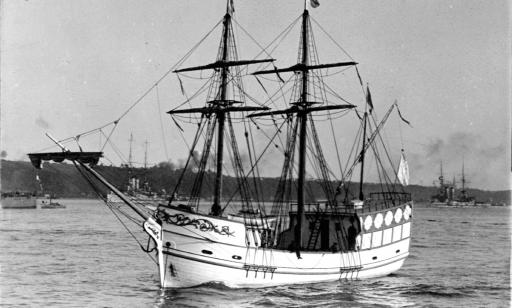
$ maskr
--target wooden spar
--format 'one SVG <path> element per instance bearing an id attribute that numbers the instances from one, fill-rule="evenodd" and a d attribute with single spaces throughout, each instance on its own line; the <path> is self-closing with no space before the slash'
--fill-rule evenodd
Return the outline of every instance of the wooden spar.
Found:
<path id="1" fill-rule="evenodd" d="M 193 71 L 211 69 L 223 69 L 234 66 L 239 66 L 251 64 L 264 63 L 269 62 L 273 62 L 276 60 L 274 59 L 263 59 L 261 60 L 244 60 L 232 61 L 224 60 L 218 61 L 205 65 L 187 68 L 175 70 L 173 72 L 175 73 Z"/>
<path id="2" fill-rule="evenodd" d="M 286 114 L 296 113 L 303 112 L 309 113 L 317 111 L 335 110 L 344 109 L 350 109 L 356 107 L 355 105 L 347 104 L 345 105 L 332 105 L 316 107 L 310 107 L 306 110 L 301 110 L 295 106 L 284 110 L 280 110 L 264 112 L 251 114 L 246 117 L 250 117 L 248 118 L 263 116 L 271 115 Z"/>
<path id="3" fill-rule="evenodd" d="M 30 159 L 35 166 L 34 161 L 41 162 L 41 160 L 48 160 L 57 158 L 62 160 L 66 159 L 76 161 L 85 169 L 92 175 L 102 183 L 119 197 L 131 208 L 140 216 L 146 220 L 152 217 L 149 214 L 141 210 L 137 205 L 132 202 L 114 186 L 110 183 L 98 173 L 86 164 L 90 162 L 90 157 L 94 157 L 96 160 L 92 162 L 97 164 L 97 161 L 102 154 L 101 152 L 90 152 L 84 153 L 87 159 L 81 159 L 81 152 L 72 152 L 63 145 L 49 134 L 47 133 L 45 134 L 64 151 L 59 153 L 37 153 L 29 154 Z"/>
<path id="4" fill-rule="evenodd" d="M 367 141 L 364 146 L 362 151 L 359 154 L 354 160 L 354 161 L 348 170 L 345 174 L 344 178 L 346 179 L 350 178 L 356 165 L 361 161 L 363 155 L 373 143 L 375 139 L 379 133 L 389 117 L 390 114 L 397 104 L 396 105 L 396 101 L 388 110 L 380 122 L 367 140 Z M 341 190 L 337 190 L 337 195 L 341 194 Z M 343 180 L 342 180 L 339 185 L 343 185 Z"/>
<path id="5" fill-rule="evenodd" d="M 353 66 L 359 64 L 356 62 L 339 62 L 337 63 L 326 64 L 314 65 L 308 65 L 301 63 L 291 66 L 287 68 L 269 70 L 257 71 L 252 73 L 252 75 L 271 74 L 275 73 L 288 72 L 306 72 L 310 70 L 328 68 L 334 67 Z"/>
<path id="6" fill-rule="evenodd" d="M 115 187 L 111 184 L 104 178 L 98 173 L 96 171 L 86 164 L 78 160 L 78 163 L 92 175 L 101 182 L 129 206 L 133 210 L 140 216 L 144 219 L 146 220 L 150 218 L 152 216 L 147 213 L 143 211 L 135 204 Z"/>
<path id="7" fill-rule="evenodd" d="M 52 160 L 58 162 L 65 160 L 65 159 L 78 162 L 81 166 L 97 179 L 104 185 L 120 198 L 141 217 L 147 220 L 152 216 L 143 211 L 135 204 L 97 172 L 88 165 L 95 165 L 103 154 L 102 152 L 71 152 L 59 142 L 48 134 L 46 135 L 56 143 L 56 144 L 62 148 L 63 152 L 43 153 L 33 153 L 27 154 L 35 168 L 41 169 L 41 162 L 44 160 Z"/>
<path id="8" fill-rule="evenodd" d="M 264 107 L 254 106 L 230 106 L 220 109 L 222 108 L 215 106 L 211 106 L 213 107 L 207 106 L 209 107 L 204 107 L 184 109 L 173 110 L 166 112 L 169 114 L 173 114 L 194 113 L 198 113 L 209 114 L 214 113 L 218 110 L 219 113 L 221 110 L 224 112 L 255 111 L 263 110 L 267 110 L 270 108 L 263 106 Z"/>
<path id="9" fill-rule="evenodd" d="M 56 162 L 61 162 L 65 160 L 75 160 L 94 165 L 98 163 L 103 154 L 102 152 L 76 152 L 67 151 L 63 152 L 59 152 L 39 153 L 29 153 L 28 155 L 31 162 L 33 166 L 37 169 L 41 169 L 41 165 L 42 161 L 48 160 L 46 161 L 52 160 Z"/>
<path id="10" fill-rule="evenodd" d="M 114 186 L 111 184 L 92 168 L 79 160 L 78 163 L 92 175 L 106 186 L 115 194 L 127 205 L 145 221 L 142 226 L 145 231 L 154 241 L 156 248 L 157 252 L 157 256 L 159 271 L 160 284 L 163 288 L 165 279 L 165 265 L 163 257 L 162 232 L 162 228 L 160 220 L 155 219 L 148 213 L 142 210 Z"/>

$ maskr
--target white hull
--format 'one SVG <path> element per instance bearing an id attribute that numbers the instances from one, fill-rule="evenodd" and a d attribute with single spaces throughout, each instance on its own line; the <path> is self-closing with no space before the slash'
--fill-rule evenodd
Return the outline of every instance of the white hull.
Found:
<path id="1" fill-rule="evenodd" d="M 486 203 L 477 203 L 474 201 L 465 202 L 463 201 L 451 201 L 447 202 L 431 202 L 431 206 L 434 207 L 481 207 L 490 206 L 490 204 Z"/>
<path id="2" fill-rule="evenodd" d="M 130 199 L 132 201 L 137 203 L 141 203 L 145 205 L 149 203 L 150 203 L 156 206 L 161 203 L 165 204 L 169 201 L 165 198 L 156 197 L 149 197 L 144 195 L 140 195 L 134 196 L 126 195 L 126 197 Z M 124 201 L 115 194 L 111 192 L 107 194 L 107 202 L 114 203 L 124 203 Z"/>
<path id="3" fill-rule="evenodd" d="M 166 263 L 166 278 L 164 282 L 164 287 L 189 287 L 211 282 L 219 282 L 231 287 L 265 287 L 290 284 L 299 284 L 339 280 L 344 279 L 361 279 L 385 276 L 400 269 L 408 255 L 409 239 L 380 250 L 371 250 L 360 253 L 361 259 L 370 259 L 374 256 L 390 256 L 389 258 L 366 263 L 360 262 L 346 262 L 355 264 L 351 267 L 343 263 L 350 259 L 357 259 L 357 253 L 302 253 L 302 258 L 298 263 L 294 252 L 270 251 L 256 253 L 252 251 L 248 253 L 257 255 L 252 269 L 245 263 L 206 257 L 188 252 L 170 249 L 164 252 L 164 259 Z M 267 262 L 262 262 L 265 254 L 277 260 L 286 261 L 279 267 L 270 267 Z M 393 253 L 400 248 L 405 249 L 406 253 Z M 172 273 L 170 267 L 172 263 L 173 268 Z"/>
<path id="4" fill-rule="evenodd" d="M 6 209 L 30 209 L 37 208 L 36 199 L 33 197 L 9 197 L 5 198 L 1 198 L 0 204 L 1 208 Z"/>
<path id="5" fill-rule="evenodd" d="M 409 254 L 410 234 L 411 221 L 402 217 L 400 224 L 387 221 L 388 229 L 381 219 L 378 227 L 370 226 L 357 237 L 358 250 L 342 252 L 316 251 L 312 252 L 306 251 L 301 252 L 301 259 L 297 258 L 295 252 L 285 250 L 256 247 L 259 239 L 253 237 L 252 232 L 246 232 L 243 224 L 220 218 L 184 212 L 173 208 L 168 213 L 186 218 L 175 224 L 164 222 L 163 227 L 163 287 L 189 287 L 212 282 L 222 283 L 230 287 L 265 287 L 289 284 L 299 284 L 350 279 L 361 279 L 385 276 L 400 269 Z M 386 214 L 387 210 L 381 213 L 362 214 L 361 218 Z M 216 231 L 210 227 L 215 225 Z"/>

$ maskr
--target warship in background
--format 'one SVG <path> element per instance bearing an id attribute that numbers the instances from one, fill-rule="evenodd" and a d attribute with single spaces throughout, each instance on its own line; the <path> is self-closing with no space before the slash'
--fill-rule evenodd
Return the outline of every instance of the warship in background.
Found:
<path id="1" fill-rule="evenodd" d="M 129 157 L 127 163 L 122 165 L 122 166 L 127 168 L 128 172 L 128 181 L 125 187 L 121 188 L 132 201 L 137 202 L 148 202 L 152 205 L 148 206 L 153 210 L 161 203 L 167 203 L 170 197 L 165 190 L 158 192 L 152 189 L 149 182 L 145 177 L 141 180 L 140 176 L 134 173 L 132 153 L 133 134 L 130 134 Z M 111 191 L 107 195 L 107 202 L 118 203 L 123 203 L 123 200 Z M 145 143 L 144 170 L 147 170 L 147 150 L 148 142 L 146 139 Z"/>
<path id="2" fill-rule="evenodd" d="M 462 165 L 461 189 L 457 191 L 455 177 L 451 183 L 445 182 L 443 172 L 442 163 L 441 161 L 440 169 L 439 184 L 438 189 L 438 193 L 431 198 L 431 206 L 436 207 L 467 207 L 478 206 L 482 207 L 492 205 L 488 202 L 477 202 L 474 197 L 469 195 L 466 190 L 467 181 L 465 177 L 464 168 L 464 161 Z"/>

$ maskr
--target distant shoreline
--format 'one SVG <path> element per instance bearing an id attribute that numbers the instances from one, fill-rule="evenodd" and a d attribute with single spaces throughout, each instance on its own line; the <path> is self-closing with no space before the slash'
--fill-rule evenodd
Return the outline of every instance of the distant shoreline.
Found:
<path id="1" fill-rule="evenodd" d="M 55 195 L 59 198 L 80 199 L 98 199 L 98 195 L 80 175 L 72 164 L 60 163 L 45 163 L 42 170 L 36 170 L 29 161 L 11 161 L 2 159 L 0 172 L 1 178 L 1 192 L 21 191 L 42 193 L 39 183 L 43 186 L 43 193 Z M 171 192 L 183 170 L 171 164 L 163 163 L 146 169 L 142 168 L 132 168 L 132 174 L 140 174 L 150 183 L 153 191 L 164 191 Z M 467 193 L 475 198 L 477 202 L 483 202 L 511 204 L 511 190 L 491 191 L 468 188 Z M 433 195 L 438 194 L 438 188 L 433 186 L 409 185 L 404 190 L 410 193 L 418 207 L 427 207 Z M 128 181 L 128 170 L 124 167 L 99 165 L 94 167 L 112 182 L 116 187 L 124 187 Z M 261 178 L 262 189 L 267 192 L 265 202 L 271 202 L 274 190 L 277 186 L 278 178 Z M 226 189 L 225 196 L 232 196 L 236 191 L 237 184 L 232 177 L 225 177 Z M 363 188 L 365 194 L 379 189 L 380 184 L 372 183 L 364 183 Z M 317 198 L 322 195 L 321 189 L 315 182 L 311 182 L 312 197 Z M 201 197 L 205 198 L 213 194 L 206 186 Z M 109 191 L 102 186 L 101 194 L 106 195 Z M 189 187 L 184 187 L 181 193 L 185 195 Z M 350 182 L 351 187 L 358 187 L 358 183 Z M 40 178 L 40 183 L 35 179 Z"/>

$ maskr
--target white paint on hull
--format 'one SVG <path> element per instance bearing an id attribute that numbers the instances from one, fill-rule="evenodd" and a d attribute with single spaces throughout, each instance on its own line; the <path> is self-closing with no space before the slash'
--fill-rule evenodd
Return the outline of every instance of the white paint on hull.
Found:
<path id="1" fill-rule="evenodd" d="M 4 209 L 22 209 L 37 208 L 36 198 L 30 197 L 9 197 L 7 198 L 2 198 L 0 202 L 0 207 Z"/>
<path id="2" fill-rule="evenodd" d="M 288 284 L 296 284 L 329 281 L 344 279 L 360 279 L 385 276 L 399 269 L 408 255 L 409 238 L 400 241 L 395 243 L 377 248 L 355 252 L 336 253 L 324 252 L 302 252 L 302 259 L 297 259 L 295 253 L 281 250 L 248 248 L 216 243 L 211 243 L 174 234 L 172 248 L 164 248 L 165 272 L 164 287 L 188 287 L 211 282 L 219 282 L 231 287 L 264 287 Z M 240 256 L 241 260 L 236 260 L 232 256 Z"/>
<path id="3" fill-rule="evenodd" d="M 164 287 L 189 287 L 211 282 L 217 282 L 222 283 L 230 287 L 267 287 L 279 285 L 296 284 L 333 281 L 347 279 L 362 279 L 385 276 L 400 269 L 409 253 L 398 255 L 394 258 L 367 266 L 360 269 L 347 270 L 343 271 L 339 267 L 319 269 L 315 271 L 311 269 L 295 269 L 285 268 L 281 269 L 277 268 L 274 272 L 261 270 L 257 271 L 253 270 L 248 270 L 242 267 L 232 267 L 215 263 L 211 263 L 194 259 L 190 259 L 177 255 L 165 255 L 166 265 L 166 278 L 164 282 Z M 171 274 L 169 268 L 172 263 L 174 275 Z"/>
<path id="4" fill-rule="evenodd" d="M 411 223 L 407 214 L 402 220 L 402 215 L 394 217 L 398 225 L 378 223 L 378 227 L 370 227 L 357 237 L 356 251 L 335 252 L 323 251 L 302 251 L 300 260 L 293 251 L 259 247 L 251 237 L 252 232 L 241 222 L 173 209 L 168 209 L 163 224 L 163 287 L 189 287 L 211 282 L 219 282 L 231 287 L 265 287 L 289 284 L 298 284 L 340 280 L 341 279 L 361 279 L 385 276 L 401 268 L 409 253 Z M 378 213 L 366 214 L 366 218 Z"/>

